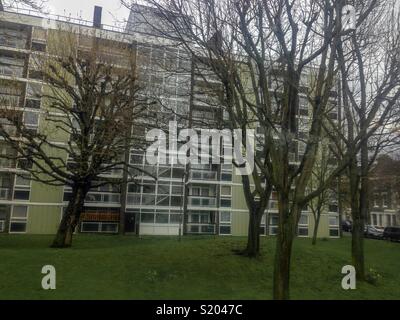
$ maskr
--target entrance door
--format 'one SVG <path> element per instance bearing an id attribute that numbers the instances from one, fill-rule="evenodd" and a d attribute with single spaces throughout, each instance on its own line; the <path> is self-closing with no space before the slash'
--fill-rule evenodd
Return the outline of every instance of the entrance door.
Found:
<path id="1" fill-rule="evenodd" d="M 136 213 L 134 212 L 125 212 L 125 232 L 130 233 L 134 233 L 136 232 L 135 223 L 135 219 Z"/>

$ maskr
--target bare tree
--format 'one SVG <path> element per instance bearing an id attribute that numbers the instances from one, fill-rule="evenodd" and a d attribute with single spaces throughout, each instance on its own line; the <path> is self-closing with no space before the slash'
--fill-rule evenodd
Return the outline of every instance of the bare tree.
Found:
<path id="1" fill-rule="evenodd" d="M 252 199 L 256 201 L 262 195 L 261 204 L 268 202 L 270 188 L 274 187 L 278 193 L 279 225 L 275 255 L 273 295 L 275 299 L 289 299 L 290 262 L 293 242 L 304 206 L 329 187 L 356 157 L 366 136 L 365 130 L 361 130 L 351 143 L 352 147 L 345 150 L 323 184 L 314 190 L 308 189 L 314 166 L 317 161 L 321 134 L 324 129 L 330 135 L 344 136 L 335 124 L 329 127 L 326 123 L 335 95 L 335 87 L 343 59 L 338 62 L 338 50 L 344 37 L 352 35 L 353 28 L 342 28 L 344 1 L 305 1 L 300 4 L 293 1 L 284 0 L 268 1 L 234 0 L 218 1 L 207 0 L 179 1 L 161 1 L 149 0 L 145 1 L 159 12 L 159 20 L 146 22 L 160 33 L 181 42 L 192 55 L 200 58 L 209 65 L 224 87 L 223 104 L 229 116 L 229 126 L 242 128 L 245 137 L 247 128 L 258 126 L 262 132 L 259 137 L 255 160 L 256 168 L 250 177 L 241 177 L 251 217 L 259 214 L 253 214 Z M 377 0 L 372 0 L 358 8 L 354 26 L 359 27 L 377 6 Z M 299 117 L 301 109 L 307 109 L 308 115 L 305 120 Z M 298 152 L 299 141 L 303 143 L 303 153 Z M 160 28 L 160 21 L 165 21 L 168 27 Z M 258 206 L 260 213 L 264 211 L 263 206 Z"/>
<path id="2" fill-rule="evenodd" d="M 48 0 L 0 0 L 0 11 L 4 10 L 4 7 L 9 8 L 18 8 L 20 7 L 25 8 L 29 8 L 42 11 L 44 8 L 45 4 Z"/>
<path id="3" fill-rule="evenodd" d="M 336 135 L 336 138 L 343 138 L 345 153 L 358 154 L 357 143 L 360 147 L 359 157 L 353 157 L 347 170 L 350 194 L 351 213 L 353 222 L 352 245 L 352 260 L 356 270 L 357 278 L 363 281 L 365 276 L 363 234 L 368 215 L 368 199 L 369 189 L 368 176 L 370 168 L 379 152 L 386 146 L 392 143 L 394 129 L 399 119 L 399 111 L 397 105 L 400 95 L 400 52 L 399 17 L 394 8 L 394 1 L 381 1 L 355 2 L 356 11 L 364 11 L 371 7 L 368 18 L 361 22 L 348 36 L 344 37 L 338 48 L 338 62 L 341 67 L 344 119 L 344 135 Z"/>
<path id="4" fill-rule="evenodd" d="M 310 190 L 314 190 L 318 188 L 325 183 L 326 179 L 330 177 L 331 171 L 334 166 L 332 163 L 335 163 L 335 160 L 333 152 L 331 152 L 329 143 L 325 139 L 321 144 L 320 150 L 317 161 L 312 170 L 312 175 L 309 186 Z M 333 188 L 326 188 L 321 192 L 313 199 L 309 202 L 309 206 L 314 220 L 314 226 L 312 240 L 312 244 L 316 245 L 319 226 L 322 213 L 326 211 L 327 207 L 331 204 L 332 200 L 337 201 L 337 187 L 334 182 Z"/>
<path id="5" fill-rule="evenodd" d="M 79 220 L 86 196 L 90 189 L 106 184 L 120 184 L 122 179 L 114 179 L 107 175 L 113 169 L 125 170 L 132 177 L 132 172 L 126 162 L 124 155 L 134 144 L 131 133 L 133 125 L 137 123 L 140 115 L 146 106 L 145 101 L 140 100 L 137 95 L 139 88 L 137 84 L 135 56 L 130 48 L 114 42 L 76 34 L 70 31 L 55 30 L 52 34 L 54 38 L 48 41 L 48 54 L 36 54 L 36 60 L 44 79 L 42 93 L 38 93 L 43 100 L 40 116 L 46 126 L 41 126 L 39 130 L 30 126 L 28 115 L 20 106 L 12 105 L 1 110 L 1 116 L 4 120 L 0 126 L 0 134 L 7 144 L 14 150 L 14 154 L 5 156 L 19 161 L 21 168 L 29 173 L 32 179 L 46 184 L 58 186 L 65 185 L 72 189 L 72 193 L 52 245 L 59 248 L 71 246 L 73 233 Z M 88 47 L 77 45 L 84 42 Z"/>

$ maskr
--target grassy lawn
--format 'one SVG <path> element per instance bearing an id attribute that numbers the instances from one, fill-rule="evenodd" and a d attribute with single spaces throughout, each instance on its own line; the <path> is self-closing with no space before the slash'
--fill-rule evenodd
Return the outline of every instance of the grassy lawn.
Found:
<path id="1" fill-rule="evenodd" d="M 173 237 L 144 238 L 98 235 L 79 235 L 75 237 L 74 248 L 61 250 L 48 248 L 52 236 L 12 235 L 1 235 L 0 240 L 0 299 L 270 299 L 272 288 L 272 269 L 274 238 L 266 238 L 262 239 L 262 258 L 253 260 L 232 254 L 232 249 L 238 249 L 244 246 L 246 239 L 233 237 L 186 237 L 180 243 Z M 292 263 L 291 286 L 291 298 L 296 299 L 400 299 L 400 244 L 374 240 L 366 240 L 366 259 L 367 267 L 377 270 L 382 276 L 376 285 L 365 283 L 357 283 L 357 290 L 347 291 L 341 289 L 341 267 L 351 263 L 350 254 L 350 237 L 336 240 L 319 241 L 316 247 L 311 246 L 311 239 L 296 239 Z M 54 265 L 57 271 L 57 290 L 41 290 L 41 267 L 47 264 Z"/>

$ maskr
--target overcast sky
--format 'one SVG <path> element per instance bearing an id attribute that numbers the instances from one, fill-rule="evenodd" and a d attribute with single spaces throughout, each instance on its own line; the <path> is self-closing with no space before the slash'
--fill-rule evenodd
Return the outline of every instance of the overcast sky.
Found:
<path id="1" fill-rule="evenodd" d="M 128 18 L 129 10 L 120 4 L 120 0 L 47 0 L 45 6 L 54 14 L 64 15 L 69 16 L 71 13 L 71 17 L 80 17 L 86 20 L 92 21 L 93 17 L 93 12 L 95 4 L 96 5 L 103 7 L 102 22 L 103 24 L 114 25 L 116 19 L 120 21 L 124 21 Z"/>

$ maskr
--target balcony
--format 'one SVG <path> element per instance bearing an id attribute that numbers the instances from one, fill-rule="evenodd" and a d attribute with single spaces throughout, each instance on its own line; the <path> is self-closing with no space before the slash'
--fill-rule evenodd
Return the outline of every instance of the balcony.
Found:
<path id="1" fill-rule="evenodd" d="M 81 221 L 118 221 L 121 219 L 120 218 L 118 213 L 108 212 L 86 212 L 81 215 Z"/>
<path id="2" fill-rule="evenodd" d="M 89 192 L 86 197 L 85 202 L 90 203 L 96 202 L 97 203 L 101 202 L 102 203 L 108 203 L 119 204 L 120 202 L 120 194 L 104 193 L 97 193 Z"/>
<path id="3" fill-rule="evenodd" d="M 215 171 L 208 171 L 196 170 L 192 170 L 190 173 L 190 178 L 193 180 L 210 180 L 214 181 L 217 180 L 217 172 Z"/>
<path id="4" fill-rule="evenodd" d="M 188 199 L 189 205 L 193 207 L 195 206 L 200 207 L 216 207 L 217 202 L 215 197 L 205 197 L 193 196 L 189 196 Z"/>

